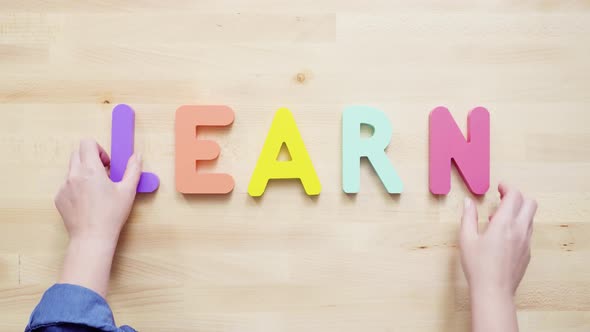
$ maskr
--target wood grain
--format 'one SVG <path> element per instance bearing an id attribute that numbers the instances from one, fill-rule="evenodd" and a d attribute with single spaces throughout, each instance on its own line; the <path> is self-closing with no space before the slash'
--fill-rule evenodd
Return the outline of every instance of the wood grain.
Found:
<path id="1" fill-rule="evenodd" d="M 144 153 L 145 169 L 157 173 L 163 182 L 157 194 L 139 197 L 116 256 L 109 299 L 118 321 L 145 331 L 468 331 L 469 321 L 467 289 L 458 261 L 456 232 L 466 188 L 454 172 L 452 194 L 440 199 L 428 193 L 427 158 L 428 112 L 438 105 L 447 106 L 464 129 L 467 112 L 480 104 L 490 110 L 492 122 L 492 186 L 505 179 L 537 199 L 540 206 L 533 241 L 533 259 L 517 296 L 521 331 L 590 331 L 590 129 L 590 61 L 590 1 L 520 1 L 258 0 L 174 1 L 136 0 L 66 1 L 0 0 L 0 331 L 21 331 L 44 290 L 56 280 L 68 238 L 51 200 L 64 175 L 70 151 L 82 137 L 92 137 L 109 147 L 110 112 L 117 103 L 130 103 L 136 111 L 136 149 Z M 237 183 L 233 194 L 219 197 L 184 196 L 174 191 L 174 111 L 182 104 L 226 104 L 233 108 L 237 118 L 230 129 L 205 131 L 202 136 L 217 139 L 223 152 L 219 160 L 202 168 L 232 173 Z M 341 190 L 341 113 L 345 105 L 366 104 L 383 109 L 395 129 L 388 155 L 404 181 L 406 191 L 400 196 L 387 195 L 369 165 L 363 163 L 361 193 L 347 197 Z M 323 192 L 316 200 L 306 197 L 297 182 L 273 182 L 260 200 L 246 195 L 248 182 L 275 111 L 282 106 L 292 109 L 323 186 Z M 482 222 L 496 206 L 498 198 L 492 189 L 478 204 Z"/>

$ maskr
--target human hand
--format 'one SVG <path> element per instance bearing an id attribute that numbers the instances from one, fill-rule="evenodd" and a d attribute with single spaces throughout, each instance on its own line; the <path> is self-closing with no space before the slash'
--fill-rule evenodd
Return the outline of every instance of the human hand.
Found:
<path id="1" fill-rule="evenodd" d="M 516 189 L 500 184 L 498 188 L 501 198 L 500 206 L 490 219 L 485 231 L 478 232 L 478 218 L 475 203 L 466 197 L 460 233 L 460 243 L 462 267 L 469 285 L 471 298 L 473 331 L 518 331 L 516 313 L 513 298 L 517 288 L 524 275 L 530 260 L 530 241 L 533 229 L 533 219 L 538 205 L 534 200 L 526 198 Z"/>
<path id="2" fill-rule="evenodd" d="M 110 271 L 120 232 L 129 215 L 134 201 L 141 172 L 141 159 L 140 155 L 134 155 L 129 159 L 123 181 L 115 183 L 109 179 L 106 168 L 110 162 L 109 157 L 102 147 L 92 140 L 82 140 L 79 148 L 72 153 L 67 179 L 56 196 L 55 203 L 71 239 L 67 250 L 59 283 L 76 284 L 93 290 L 104 297 L 106 297 L 110 275 Z"/>
<path id="3" fill-rule="evenodd" d="M 497 210 L 490 219 L 487 229 L 479 234 L 477 211 L 475 205 L 469 198 L 465 199 L 464 213 L 461 226 L 460 241 L 462 264 L 469 285 L 473 290 L 490 289 L 513 296 L 525 272 L 530 260 L 530 241 L 533 229 L 533 219 L 538 205 L 534 200 L 526 198 L 516 189 L 500 184 L 498 188 L 501 196 L 501 203 Z"/>
<path id="4" fill-rule="evenodd" d="M 131 157 L 128 163 L 126 172 L 122 181 L 118 183 L 114 183 L 109 179 L 106 168 L 110 163 L 109 156 L 99 144 L 92 140 L 82 140 L 78 149 L 72 152 L 67 179 L 60 189 L 55 198 L 55 204 L 63 220 L 71 240 L 84 239 L 94 239 L 110 244 L 116 243 L 120 232 L 128 217 L 134 201 L 137 187 L 141 172 L 141 157 L 136 154 Z"/>

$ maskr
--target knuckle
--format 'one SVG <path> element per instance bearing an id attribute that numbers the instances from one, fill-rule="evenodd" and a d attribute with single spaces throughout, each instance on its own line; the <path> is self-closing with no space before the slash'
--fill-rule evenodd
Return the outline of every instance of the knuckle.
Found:
<path id="1" fill-rule="evenodd" d="M 91 147 L 92 147 L 93 144 L 97 144 L 95 143 L 97 142 L 90 138 L 85 138 L 80 141 L 80 149 L 85 151 Z"/>
<path id="2" fill-rule="evenodd" d="M 506 194 L 507 198 L 510 198 L 515 199 L 522 196 L 521 192 L 517 189 L 510 187 L 507 190 Z"/>
<path id="3" fill-rule="evenodd" d="M 527 199 L 527 203 L 535 210 L 537 209 L 538 205 L 537 201 L 534 199 Z"/>
<path id="4" fill-rule="evenodd" d="M 54 203 L 58 208 L 60 204 L 61 205 L 62 200 L 63 201 L 66 190 L 66 189 L 65 185 L 62 185 L 58 191 L 54 196 Z"/>

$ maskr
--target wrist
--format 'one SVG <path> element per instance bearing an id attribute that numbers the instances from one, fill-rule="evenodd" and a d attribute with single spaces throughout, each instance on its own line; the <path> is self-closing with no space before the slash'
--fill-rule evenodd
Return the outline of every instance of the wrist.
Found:
<path id="1" fill-rule="evenodd" d="M 518 325 L 513 292 L 505 290 L 501 287 L 490 285 L 483 287 L 483 285 L 479 285 L 470 289 L 472 320 L 472 331 L 483 332 L 501 331 L 506 332 L 518 332 Z"/>
<path id="2" fill-rule="evenodd" d="M 75 234 L 70 234 L 70 239 L 69 241 L 70 245 L 76 245 L 82 247 L 91 247 L 97 249 L 116 248 L 118 241 L 119 237 L 119 233 L 106 234 L 95 232 L 80 232 Z"/>
<path id="3" fill-rule="evenodd" d="M 497 302 L 507 304 L 514 303 L 514 295 L 508 290 L 506 290 L 501 287 L 490 285 L 478 285 L 470 288 L 470 297 L 472 302 L 478 302 L 482 301 L 489 302 Z"/>
<path id="4" fill-rule="evenodd" d="M 118 238 L 105 237 L 93 236 L 74 236 L 70 238 L 68 247 L 68 251 L 73 251 L 80 254 L 101 255 L 114 255 L 117 246 Z"/>
<path id="5" fill-rule="evenodd" d="M 71 238 L 67 250 L 64 261 L 62 272 L 58 282 L 79 285 L 90 289 L 96 292 L 102 296 L 106 297 L 111 267 L 115 252 L 117 241 L 113 241 L 98 237 L 85 237 L 77 236 Z"/>

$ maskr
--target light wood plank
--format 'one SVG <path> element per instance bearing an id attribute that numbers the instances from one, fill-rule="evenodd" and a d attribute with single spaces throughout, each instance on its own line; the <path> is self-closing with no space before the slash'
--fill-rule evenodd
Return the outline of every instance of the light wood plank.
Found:
<path id="1" fill-rule="evenodd" d="M 467 287 L 458 262 L 457 233 L 463 197 L 469 193 L 455 171 L 449 196 L 436 198 L 428 193 L 428 113 L 439 104 L 449 108 L 464 131 L 468 111 L 481 104 L 490 110 L 492 125 L 492 186 L 505 179 L 538 200 L 540 206 L 532 242 L 533 258 L 517 297 L 521 332 L 590 331 L 590 175 L 590 112 L 590 1 L 494 1 L 308 0 L 198 1 L 112 0 L 74 1 L 0 0 L 0 229 L 0 331 L 20 331 L 44 290 L 56 280 L 68 238 L 51 200 L 64 177 L 69 155 L 81 137 L 93 137 L 106 147 L 110 145 L 110 112 L 117 103 L 129 103 L 136 111 L 136 149 L 143 152 L 145 169 L 157 173 L 163 182 L 157 194 L 140 197 L 123 234 L 114 266 L 109 299 L 118 321 L 145 331 L 468 331 L 469 323 Z M 202 165 L 202 170 L 230 172 L 237 182 L 233 194 L 220 197 L 189 197 L 174 192 L 174 111 L 183 104 L 228 104 L 237 114 L 231 129 L 200 131 L 200 137 L 215 139 L 223 149 L 219 161 Z M 385 111 L 395 131 L 387 153 L 407 188 L 401 196 L 388 196 L 367 162 L 361 166 L 361 193 L 352 197 L 341 192 L 341 114 L 346 105 L 367 104 Z M 283 106 L 292 109 L 324 189 L 318 199 L 307 198 L 297 182 L 271 183 L 263 199 L 252 199 L 245 192 L 275 110 Z M 482 225 L 498 204 L 493 188 L 477 202 Z"/>

